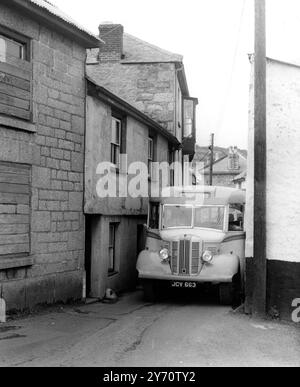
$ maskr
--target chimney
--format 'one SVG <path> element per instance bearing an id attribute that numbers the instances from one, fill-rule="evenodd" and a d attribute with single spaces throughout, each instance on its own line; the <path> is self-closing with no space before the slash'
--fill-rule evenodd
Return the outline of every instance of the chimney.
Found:
<path id="1" fill-rule="evenodd" d="M 114 24 L 110 22 L 104 22 L 99 25 L 99 37 L 106 43 L 100 43 L 99 56 L 99 62 L 117 62 L 121 60 L 123 56 L 123 37 L 124 29 L 121 24 Z"/>
<path id="2" fill-rule="evenodd" d="M 240 165 L 238 152 L 238 148 L 235 146 L 236 147 L 231 146 L 229 149 L 228 167 L 229 170 L 238 170 L 240 169 Z"/>

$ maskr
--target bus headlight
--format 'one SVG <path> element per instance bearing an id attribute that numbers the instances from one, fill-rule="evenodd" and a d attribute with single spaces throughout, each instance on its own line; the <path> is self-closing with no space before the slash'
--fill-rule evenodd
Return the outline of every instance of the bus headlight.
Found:
<path id="1" fill-rule="evenodd" d="M 212 252 L 208 250 L 207 250 L 203 253 L 202 258 L 202 260 L 206 263 L 210 263 L 213 259 L 214 256 Z"/>
<path id="2" fill-rule="evenodd" d="M 159 254 L 162 261 L 164 261 L 168 260 L 169 256 L 169 250 L 166 248 L 165 248 L 161 250 Z"/>

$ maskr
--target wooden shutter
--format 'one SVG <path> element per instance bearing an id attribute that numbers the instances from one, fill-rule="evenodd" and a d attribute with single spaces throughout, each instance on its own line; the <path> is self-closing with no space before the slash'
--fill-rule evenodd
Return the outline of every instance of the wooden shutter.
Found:
<path id="1" fill-rule="evenodd" d="M 23 60 L 11 59 L 7 58 L 7 63 L 0 62 L 0 114 L 3 114 L 26 120 L 31 120 L 31 85 L 32 73 L 31 64 Z"/>
<path id="2" fill-rule="evenodd" d="M 32 64 L 30 60 L 31 56 L 30 43 L 30 39 L 20 35 L 1 26 L 0 27 L 0 35 L 1 39 L 0 52 L 0 114 L 26 120 L 31 120 L 32 102 Z M 20 52 L 18 57 L 17 55 L 17 51 L 11 49 L 15 42 L 17 47 L 19 45 Z"/>
<path id="3" fill-rule="evenodd" d="M 15 254 L 29 254 L 30 250 L 29 236 L 30 226 L 30 167 L 22 164 L 0 162 L 0 257 Z"/>

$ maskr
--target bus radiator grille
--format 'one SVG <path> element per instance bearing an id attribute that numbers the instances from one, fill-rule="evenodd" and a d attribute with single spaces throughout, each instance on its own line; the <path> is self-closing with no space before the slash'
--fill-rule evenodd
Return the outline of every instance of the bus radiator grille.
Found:
<path id="1" fill-rule="evenodd" d="M 189 240 L 181 240 L 178 242 L 172 242 L 172 246 L 171 265 L 172 274 L 183 276 L 196 275 L 199 273 L 200 267 L 200 263 L 201 243 L 197 242 L 192 242 Z"/>

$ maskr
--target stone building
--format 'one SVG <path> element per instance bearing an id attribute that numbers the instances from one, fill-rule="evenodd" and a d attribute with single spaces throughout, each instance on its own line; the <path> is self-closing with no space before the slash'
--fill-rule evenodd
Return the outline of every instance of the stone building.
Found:
<path id="1" fill-rule="evenodd" d="M 0 293 L 7 303 L 7 310 L 29 308 L 37 304 L 81 298 L 84 266 L 85 230 L 83 211 L 85 106 L 85 71 L 86 49 L 99 46 L 99 39 L 77 25 L 55 7 L 43 0 L 10 0 L 0 2 Z"/>
<path id="2" fill-rule="evenodd" d="M 239 184 L 235 182 L 235 179 L 247 171 L 247 152 L 240 150 L 236 147 L 230 147 L 229 149 L 225 149 L 221 151 L 215 152 L 215 157 L 213 167 L 213 185 L 216 186 L 234 187 Z M 204 164 L 204 172 L 203 176 L 205 185 L 210 185 L 210 154 L 206 151 L 206 157 L 201 157 L 201 159 Z"/>
<path id="3" fill-rule="evenodd" d="M 100 24 L 99 29 L 99 35 L 104 42 L 99 49 L 89 51 L 87 71 L 88 75 L 98 83 L 123 99 L 153 119 L 175 136 L 182 145 L 180 150 L 175 150 L 171 156 L 174 161 L 181 161 L 186 154 L 192 161 L 195 151 L 196 127 L 196 106 L 198 102 L 196 98 L 191 98 L 189 92 L 182 56 L 171 53 L 139 39 L 124 32 L 123 26 L 116 24 Z"/>
<path id="4" fill-rule="evenodd" d="M 148 183 L 159 184 L 157 173 L 151 173 L 151 166 L 153 162 L 163 162 L 168 163 L 170 152 L 180 146 L 178 139 L 167 130 L 143 113 L 89 78 L 87 82 L 87 107 L 85 181 L 85 193 L 84 208 L 87 219 L 86 264 L 87 278 L 87 293 L 96 298 L 102 298 L 107 288 L 112 288 L 118 291 L 127 290 L 136 286 L 136 263 L 138 254 L 144 247 L 144 226 L 147 222 L 148 206 L 151 191 Z M 104 162 L 110 163 L 108 169 L 117 171 L 117 181 L 118 185 L 115 197 L 100 197 L 97 189 L 100 178 L 107 172 L 99 172 L 99 165 Z M 137 175 L 129 170 L 137 162 L 142 162 L 146 169 L 144 173 L 140 172 L 145 182 L 146 189 L 137 197 L 130 196 L 130 185 Z M 121 161 L 121 156 L 126 154 L 126 162 Z M 149 177 L 146 171 L 149 165 Z M 171 181 L 166 181 L 167 186 Z"/>
<path id="5" fill-rule="evenodd" d="M 286 63 L 279 60 L 267 59 L 267 170 L 266 193 L 266 219 L 267 241 L 266 248 L 267 270 L 267 310 L 271 315 L 291 321 L 293 311 L 297 305 L 293 305 L 294 301 L 300 298 L 300 205 L 299 199 L 300 181 L 299 175 L 300 165 L 300 100 L 299 96 L 300 84 L 300 63 Z M 247 210 L 246 225 L 247 237 L 246 241 L 247 275 L 246 311 L 251 313 L 252 305 L 253 284 L 252 282 L 254 266 L 253 251 L 254 179 L 254 72 L 253 70 L 250 91 L 250 110 L 249 151 L 247 181 Z"/>
<path id="6" fill-rule="evenodd" d="M 237 189 L 241 189 L 246 190 L 247 182 L 247 171 L 245 171 L 240 174 L 233 179 L 233 183 Z"/>

